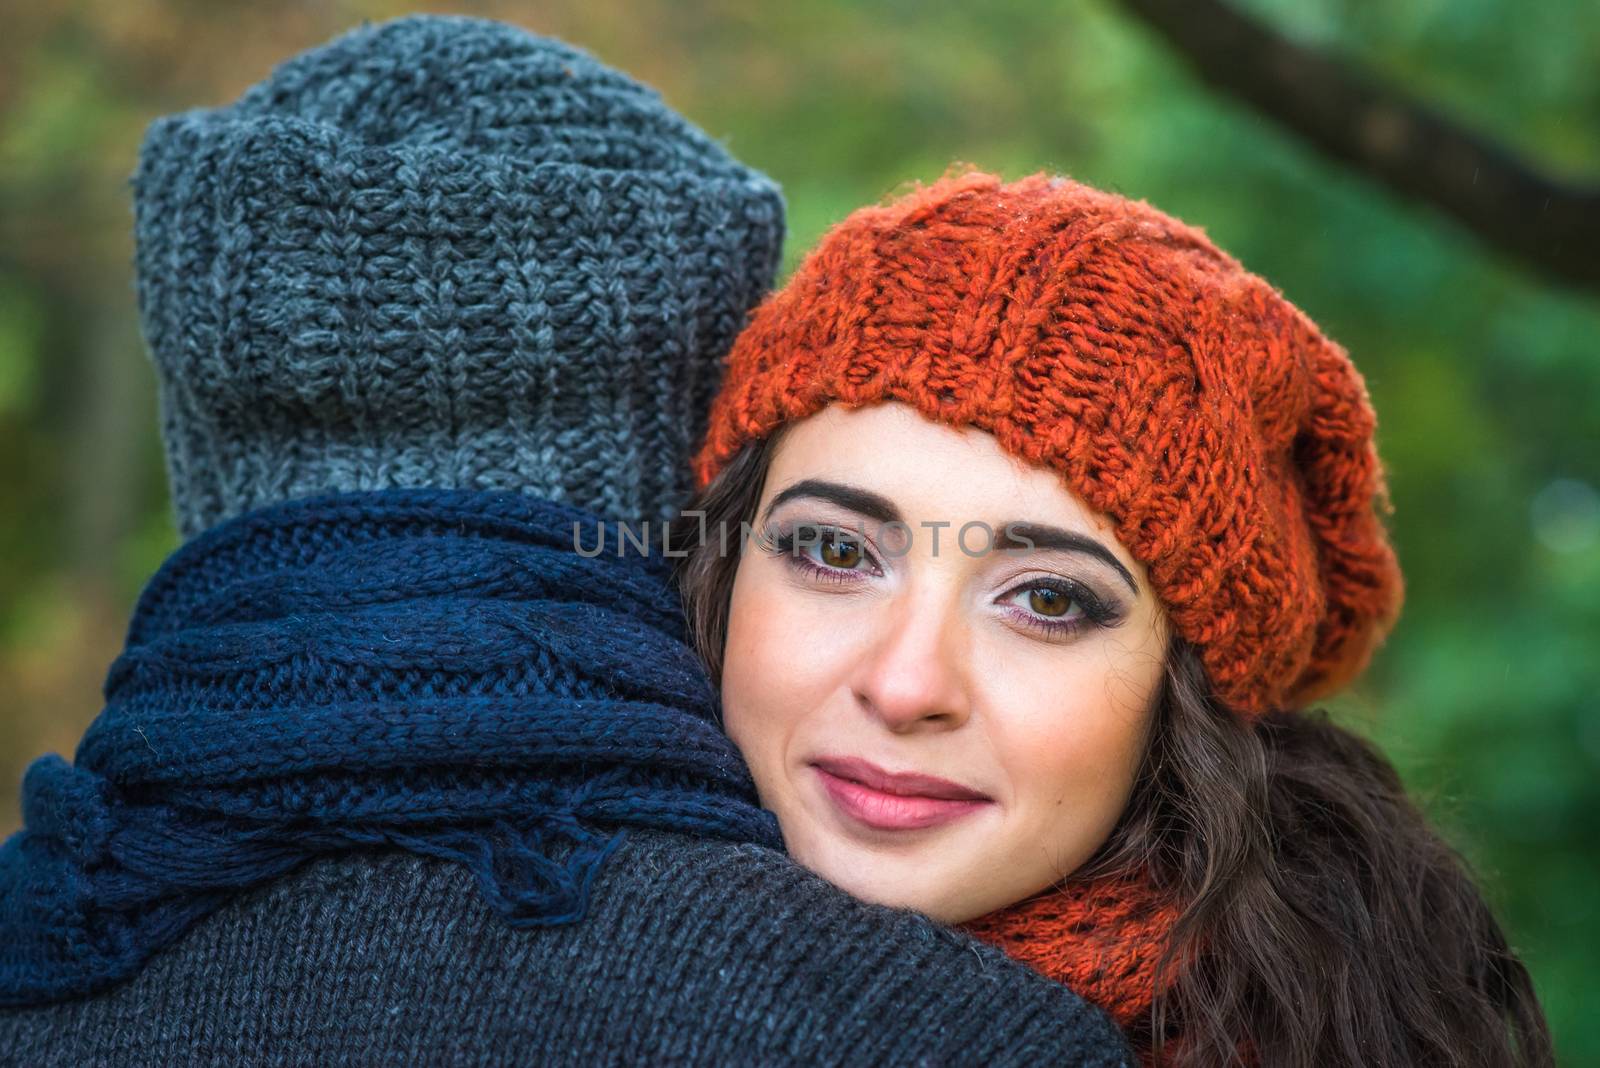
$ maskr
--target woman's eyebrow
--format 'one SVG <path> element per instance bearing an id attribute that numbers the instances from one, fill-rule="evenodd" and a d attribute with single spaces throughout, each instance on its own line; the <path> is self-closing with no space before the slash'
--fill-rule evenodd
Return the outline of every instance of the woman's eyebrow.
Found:
<path id="1" fill-rule="evenodd" d="M 1128 585 L 1136 597 L 1140 594 L 1139 586 L 1130 572 L 1107 547 L 1090 536 L 1053 526 L 1015 521 L 996 525 L 995 547 L 1001 549 L 1017 549 L 1052 550 L 1085 554 L 1100 560 L 1115 569 Z"/>
<path id="2" fill-rule="evenodd" d="M 814 497 L 829 501 L 883 523 L 900 522 L 899 512 L 888 498 L 860 488 L 820 479 L 804 479 L 784 489 L 774 497 L 762 514 L 762 522 L 766 520 L 777 506 L 789 500 L 800 497 Z"/>
<path id="3" fill-rule="evenodd" d="M 1108 548 L 1092 537 L 1058 527 L 1035 523 L 1013 521 L 990 526 L 996 532 L 993 545 L 998 549 L 1058 551 L 1088 555 L 1112 567 L 1123 579 L 1137 598 L 1140 592 L 1138 584 L 1131 573 Z M 762 522 L 766 521 L 776 507 L 787 501 L 802 497 L 813 497 L 829 501 L 882 523 L 902 523 L 898 510 L 888 498 L 864 489 L 822 479 L 803 479 L 776 494 L 762 514 Z"/>

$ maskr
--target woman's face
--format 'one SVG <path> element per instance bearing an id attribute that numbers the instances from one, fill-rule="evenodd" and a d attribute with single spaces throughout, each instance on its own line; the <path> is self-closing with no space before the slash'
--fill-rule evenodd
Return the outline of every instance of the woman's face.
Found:
<path id="1" fill-rule="evenodd" d="M 1031 897 L 1075 870 L 1105 841 L 1128 801 L 1146 740 L 1166 649 L 1167 621 L 1141 566 L 1114 537 L 1109 520 L 1090 511 L 1053 472 L 1014 459 L 986 432 L 937 424 L 897 401 L 852 410 L 836 405 L 788 428 L 773 454 L 753 529 L 734 580 L 722 681 L 726 729 L 750 765 L 763 805 L 775 813 L 794 859 L 864 900 L 909 907 L 953 924 Z"/>

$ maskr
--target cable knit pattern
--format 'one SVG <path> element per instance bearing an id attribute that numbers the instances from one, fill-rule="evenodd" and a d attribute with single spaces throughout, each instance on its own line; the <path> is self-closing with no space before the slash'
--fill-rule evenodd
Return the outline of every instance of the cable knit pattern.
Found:
<path id="1" fill-rule="evenodd" d="M 1088 505 L 1112 519 L 1121 542 L 1145 565 L 1175 630 L 1200 650 L 1215 696 L 1245 717 L 1326 697 L 1359 674 L 1398 617 L 1403 596 L 1401 573 L 1381 519 L 1391 507 L 1374 439 L 1376 421 L 1363 380 L 1345 353 L 1268 283 L 1212 244 L 1203 232 L 1140 202 L 1042 173 L 1009 184 L 983 172 L 951 175 L 889 203 L 857 210 L 825 236 L 786 285 L 762 304 L 735 343 L 694 470 L 703 489 L 741 446 L 835 402 L 852 407 L 896 399 L 945 424 L 982 428 L 1022 460 L 1055 469 Z"/>
<path id="2" fill-rule="evenodd" d="M 22 785 L 25 827 L 0 847 L 0 1006 L 81 996 L 124 978 L 238 891 L 283 876 L 316 855 L 384 844 L 461 862 L 473 873 L 486 903 L 513 925 L 570 923 L 585 916 L 591 881 L 627 828 L 662 828 L 781 848 L 776 819 L 758 806 L 748 771 L 718 722 L 714 690 L 685 638 L 681 610 L 662 557 L 577 554 L 574 527 L 598 522 L 594 514 L 521 494 L 415 489 L 309 498 L 253 512 L 212 529 L 171 556 L 145 589 L 105 686 L 106 706 L 79 743 L 74 765 L 50 754 L 31 764 Z"/>
<path id="3" fill-rule="evenodd" d="M 572 47 L 489 19 L 416 15 L 359 29 L 287 61 L 232 105 L 159 118 L 147 130 L 134 182 L 140 320 L 160 381 L 167 462 L 180 531 L 185 537 L 262 503 L 332 491 L 425 486 L 515 490 L 575 504 L 624 521 L 671 518 L 690 492 L 688 457 L 701 436 L 723 356 L 749 309 L 772 284 L 783 237 L 783 203 L 776 185 L 666 106 L 657 93 Z"/>

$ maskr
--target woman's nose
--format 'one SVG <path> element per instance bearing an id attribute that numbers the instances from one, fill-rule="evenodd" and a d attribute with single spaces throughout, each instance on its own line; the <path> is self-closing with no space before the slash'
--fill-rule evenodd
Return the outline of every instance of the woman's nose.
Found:
<path id="1" fill-rule="evenodd" d="M 954 605 L 932 605 L 927 598 L 915 605 L 908 600 L 883 615 L 879 640 L 865 645 L 852 687 L 860 706 L 895 732 L 954 729 L 967 721 L 971 698 L 963 652 L 962 625 Z"/>

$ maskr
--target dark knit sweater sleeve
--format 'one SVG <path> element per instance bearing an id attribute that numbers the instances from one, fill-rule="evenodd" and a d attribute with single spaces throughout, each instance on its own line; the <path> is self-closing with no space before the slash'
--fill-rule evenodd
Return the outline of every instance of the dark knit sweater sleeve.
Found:
<path id="1" fill-rule="evenodd" d="M 157 956 L 135 978 L 93 997 L 43 1007 L 0 1010 L 0 1064 L 9 1065 L 614 1065 L 640 1064 L 1131 1065 L 1121 1034 L 1097 1008 L 981 943 L 905 910 L 858 902 L 771 849 L 634 830 L 600 872 L 586 919 L 578 924 L 514 929 L 483 903 L 470 873 L 456 863 L 394 851 L 316 859 L 288 877 L 239 896 Z"/>

